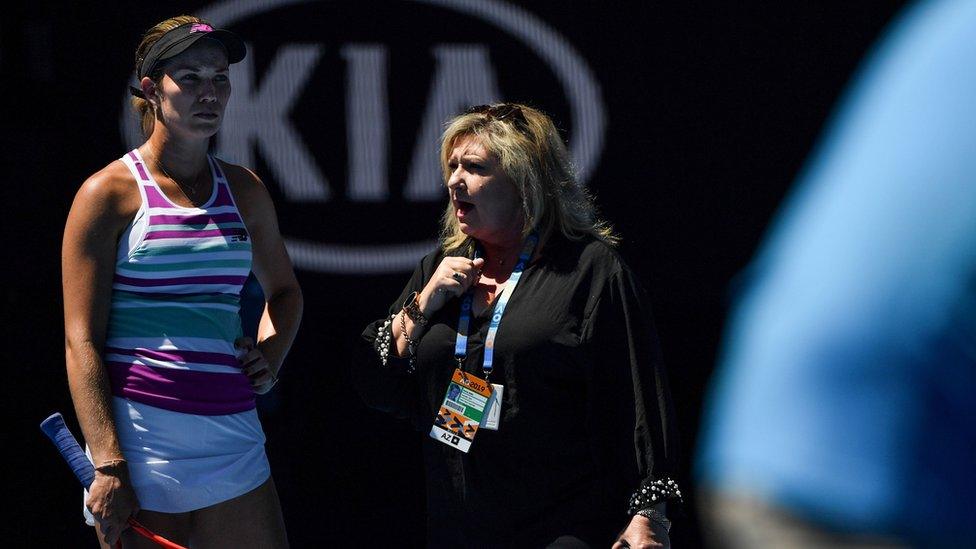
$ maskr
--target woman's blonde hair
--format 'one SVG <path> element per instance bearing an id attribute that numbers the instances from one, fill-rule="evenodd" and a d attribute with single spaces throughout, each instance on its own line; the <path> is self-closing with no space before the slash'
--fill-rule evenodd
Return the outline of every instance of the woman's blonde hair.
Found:
<path id="1" fill-rule="evenodd" d="M 511 103 L 501 103 L 472 108 L 448 122 L 441 140 L 440 160 L 445 183 L 453 172 L 449 166 L 450 156 L 458 141 L 469 136 L 475 136 L 498 161 L 503 171 L 518 189 L 522 202 L 524 221 L 523 237 L 536 230 L 544 243 L 556 230 L 570 241 L 592 236 L 613 245 L 620 241 L 611 226 L 599 217 L 591 194 L 578 182 L 567 150 L 552 120 L 544 113 L 526 105 Z M 473 239 L 461 232 L 453 204 L 449 203 L 442 217 L 441 228 L 441 245 L 444 250 L 469 249 L 474 245 Z"/>
<path id="2" fill-rule="evenodd" d="M 167 19 L 155 25 L 144 34 L 136 51 L 135 60 L 136 74 L 140 74 L 143 62 L 151 47 L 166 33 L 179 26 L 191 23 L 200 23 L 209 24 L 204 20 L 196 16 L 182 15 Z M 152 134 L 156 115 L 153 105 L 146 99 L 139 97 L 132 97 L 131 104 L 139 116 L 142 131 L 146 139 Z M 147 76 L 158 84 L 163 72 L 162 63 Z"/>

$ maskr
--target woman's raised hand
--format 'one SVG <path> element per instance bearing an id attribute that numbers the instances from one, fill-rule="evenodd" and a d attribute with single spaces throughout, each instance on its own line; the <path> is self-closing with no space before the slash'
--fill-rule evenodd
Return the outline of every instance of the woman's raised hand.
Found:
<path id="1" fill-rule="evenodd" d="M 453 297 L 461 295 L 478 281 L 484 262 L 484 258 L 478 258 L 473 260 L 462 257 L 444 257 L 418 298 L 418 304 L 420 308 L 428 317 L 440 309 Z"/>

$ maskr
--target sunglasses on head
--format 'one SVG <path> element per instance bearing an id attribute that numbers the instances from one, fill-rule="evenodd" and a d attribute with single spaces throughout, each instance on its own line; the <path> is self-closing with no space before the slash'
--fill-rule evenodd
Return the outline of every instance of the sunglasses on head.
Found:
<path id="1" fill-rule="evenodd" d="M 491 119 L 501 120 L 510 119 L 514 122 L 521 122 L 523 125 L 528 123 L 519 105 L 510 103 L 502 103 L 495 105 L 479 105 L 468 108 L 465 112 L 467 114 L 482 114 Z"/>

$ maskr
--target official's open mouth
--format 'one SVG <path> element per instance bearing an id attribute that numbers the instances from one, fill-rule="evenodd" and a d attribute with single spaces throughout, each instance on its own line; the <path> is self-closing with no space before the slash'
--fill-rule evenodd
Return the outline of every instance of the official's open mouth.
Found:
<path id="1" fill-rule="evenodd" d="M 455 200 L 454 203 L 456 209 L 459 213 L 463 215 L 468 213 L 475 207 L 472 203 L 460 200 Z"/>

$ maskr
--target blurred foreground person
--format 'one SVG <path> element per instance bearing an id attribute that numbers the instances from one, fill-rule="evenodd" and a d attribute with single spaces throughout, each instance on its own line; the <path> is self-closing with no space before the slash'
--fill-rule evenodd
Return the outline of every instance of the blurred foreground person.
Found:
<path id="1" fill-rule="evenodd" d="M 952 0 L 917 4 L 895 24 L 862 72 L 747 275 L 745 291 L 732 316 L 703 431 L 697 470 L 705 494 L 703 523 L 718 547 L 974 547 L 976 538 L 976 250 L 976 2 Z"/>

